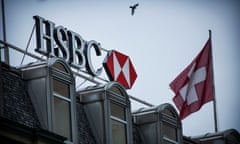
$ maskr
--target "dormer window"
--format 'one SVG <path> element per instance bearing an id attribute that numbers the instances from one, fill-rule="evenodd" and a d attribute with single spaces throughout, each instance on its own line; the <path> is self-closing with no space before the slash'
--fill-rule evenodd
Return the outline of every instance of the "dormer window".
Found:
<path id="1" fill-rule="evenodd" d="M 116 100 L 111 100 L 110 103 L 111 117 L 110 115 L 111 121 L 111 134 L 112 144 L 126 144 L 127 142 L 127 125 L 128 123 L 126 117 L 126 104 L 124 105 L 119 102 Z M 109 91 L 110 94 L 111 92 L 111 95 L 114 95 L 118 97 L 123 97 L 123 95 L 120 90 L 115 87 L 112 87 Z"/>
<path id="2" fill-rule="evenodd" d="M 80 101 L 83 105 L 87 116 L 91 126 L 95 131 L 93 132 L 96 138 L 98 144 L 132 144 L 132 127 L 130 109 L 130 102 L 127 94 L 124 88 L 119 84 L 115 82 L 110 82 L 104 86 L 94 87 L 83 90 L 79 92 Z"/>
<path id="3" fill-rule="evenodd" d="M 116 144 L 120 143 L 122 144 L 126 144 L 126 137 L 127 139 L 126 132 L 126 128 L 127 122 L 125 116 L 125 109 L 123 107 L 116 105 L 118 104 L 111 103 L 111 122 L 112 138 L 112 144 Z"/>
<path id="4" fill-rule="evenodd" d="M 163 143 L 166 144 L 177 144 L 179 142 L 178 137 L 178 129 L 177 118 L 176 114 L 174 114 L 171 110 L 166 108 L 162 112 L 162 118 L 163 122 L 162 123 L 163 139 Z"/>
<path id="5" fill-rule="evenodd" d="M 54 130 L 55 132 L 66 137 L 71 141 L 72 139 L 72 131 L 71 113 L 71 100 L 70 96 L 69 85 L 67 84 L 63 81 L 58 80 L 54 78 L 53 79 L 53 102 L 54 107 L 53 111 L 54 115 L 54 126 L 53 124 Z"/>
<path id="6" fill-rule="evenodd" d="M 133 118 L 134 122 L 138 128 L 138 132 L 143 136 L 143 140 L 141 140 L 147 142 L 145 143 L 158 144 L 178 144 L 182 143 L 182 131 L 181 122 L 174 107 L 169 104 L 163 104 L 158 106 L 146 109 L 141 109 L 133 113 Z"/>
<path id="7" fill-rule="evenodd" d="M 54 63 L 53 62 L 51 71 L 52 73 L 52 78 L 51 76 L 52 82 L 52 98 L 53 102 L 52 103 L 53 107 L 52 111 L 53 125 L 53 129 L 56 133 L 66 137 L 68 141 L 73 141 L 74 128 L 73 124 L 75 123 L 74 121 L 75 117 L 74 110 L 75 109 L 73 101 L 74 101 L 74 92 L 75 94 L 74 85 L 74 81 L 70 70 L 65 64 L 60 61 L 58 61 Z"/>
<path id="8" fill-rule="evenodd" d="M 34 64 L 22 69 L 23 73 L 23 76 L 27 82 L 28 86 L 28 92 L 31 98 L 42 127 L 48 130 L 67 138 L 68 143 L 77 143 L 77 138 L 76 119 L 75 96 L 75 81 L 71 70 L 67 63 L 63 60 L 58 58 L 52 58 L 45 62 L 39 63 Z"/>

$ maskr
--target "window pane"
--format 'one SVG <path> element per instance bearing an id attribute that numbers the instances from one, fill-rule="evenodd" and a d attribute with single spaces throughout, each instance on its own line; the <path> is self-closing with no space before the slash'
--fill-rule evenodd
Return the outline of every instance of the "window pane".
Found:
<path id="1" fill-rule="evenodd" d="M 121 90 L 116 87 L 111 87 L 111 89 L 110 90 L 115 93 L 121 96 L 123 96 L 122 92 L 120 91 Z"/>
<path id="2" fill-rule="evenodd" d="M 55 129 L 56 133 L 57 133 L 68 138 L 68 140 L 72 140 L 71 131 L 71 126 L 70 109 L 70 103 L 61 99 L 54 97 L 55 119 Z"/>
<path id="3" fill-rule="evenodd" d="M 116 104 L 112 103 L 111 104 L 111 115 L 120 119 L 125 120 L 125 109 L 122 107 Z"/>
<path id="4" fill-rule="evenodd" d="M 54 79 L 53 80 L 53 88 L 54 92 L 62 96 L 64 96 L 68 98 L 69 98 L 69 85 L 66 84 L 58 80 Z"/>
<path id="5" fill-rule="evenodd" d="M 163 113 L 171 117 L 176 117 L 173 112 L 172 113 L 169 109 L 165 109 L 164 108 Z"/>
<path id="6" fill-rule="evenodd" d="M 61 63 L 57 62 L 53 64 L 53 68 L 54 67 L 59 70 L 65 72 L 67 72 L 65 68 Z"/>
<path id="7" fill-rule="evenodd" d="M 118 122 L 114 120 L 111 120 L 112 128 L 112 144 L 126 144 L 126 129 L 125 124 Z"/>
<path id="8" fill-rule="evenodd" d="M 177 141 L 177 129 L 168 125 L 169 124 L 163 124 L 163 128 L 164 136 L 172 140 Z"/>

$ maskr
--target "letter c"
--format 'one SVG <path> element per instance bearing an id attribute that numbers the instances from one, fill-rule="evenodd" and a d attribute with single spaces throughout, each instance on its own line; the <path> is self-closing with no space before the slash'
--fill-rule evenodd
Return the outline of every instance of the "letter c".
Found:
<path id="1" fill-rule="evenodd" d="M 100 43 L 97 42 L 93 40 L 92 40 L 88 42 L 87 41 L 87 45 L 84 51 L 86 59 L 86 68 L 89 73 L 94 76 L 98 76 L 100 74 L 97 74 L 97 72 L 93 66 L 91 56 L 91 48 L 94 48 L 97 56 L 101 56 L 101 48 L 100 50 L 101 46 Z"/>

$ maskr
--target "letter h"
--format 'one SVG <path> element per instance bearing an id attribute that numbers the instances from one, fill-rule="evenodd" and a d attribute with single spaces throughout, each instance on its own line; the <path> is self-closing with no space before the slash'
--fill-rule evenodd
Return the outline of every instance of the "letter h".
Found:
<path id="1" fill-rule="evenodd" d="M 53 52 L 54 46 L 54 28 L 55 24 L 53 22 L 45 20 L 45 19 L 39 16 L 35 16 L 33 17 L 35 20 L 36 30 L 37 48 L 35 50 L 40 53 L 49 57 L 54 56 L 54 50 Z"/>

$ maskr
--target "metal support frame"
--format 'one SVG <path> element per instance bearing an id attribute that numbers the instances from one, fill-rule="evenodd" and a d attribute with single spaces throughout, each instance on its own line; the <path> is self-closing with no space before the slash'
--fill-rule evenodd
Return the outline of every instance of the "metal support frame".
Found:
<path id="1" fill-rule="evenodd" d="M 102 84 L 106 82 L 110 82 L 109 81 L 100 77 L 97 77 L 89 76 L 88 73 L 82 70 L 73 69 L 73 71 L 74 75 L 85 79 L 88 81 L 89 81 L 95 84 Z M 5 42 L 1 40 L 0 39 L 0 44 L 2 44 L 9 48 L 11 48 L 21 53 L 23 53 L 23 54 L 31 57 L 41 61 L 45 61 L 46 59 L 43 58 L 28 52 L 26 50 L 22 50 L 22 49 L 9 43 Z M 138 102 L 150 107 L 151 107 L 155 106 L 147 102 L 133 96 L 129 95 L 129 98 L 136 101 L 137 102 Z M 106 51 L 108 50 L 103 49 Z"/>

